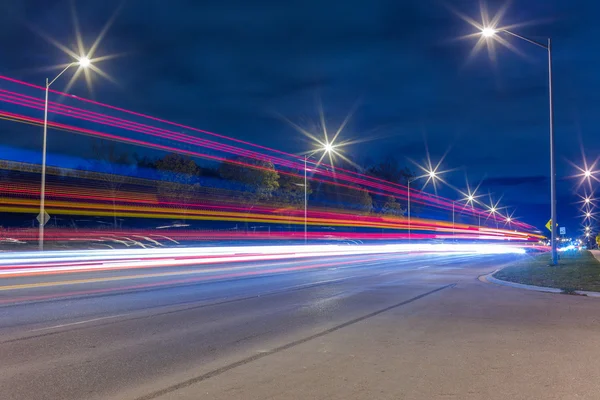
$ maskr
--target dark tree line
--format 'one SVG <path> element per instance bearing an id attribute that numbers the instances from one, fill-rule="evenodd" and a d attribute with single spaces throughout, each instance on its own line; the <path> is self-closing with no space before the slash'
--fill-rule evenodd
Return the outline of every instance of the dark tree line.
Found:
<path id="1" fill-rule="evenodd" d="M 113 143 L 95 145 L 93 149 L 95 158 L 86 169 L 106 173 L 103 180 L 106 187 L 114 198 L 121 187 L 137 168 L 155 171 L 157 178 L 157 193 L 160 199 L 172 203 L 185 210 L 199 192 L 202 178 L 216 178 L 236 185 L 237 190 L 231 192 L 238 202 L 245 204 L 251 209 L 257 204 L 266 202 L 283 206 L 297 207 L 303 204 L 305 193 L 303 171 L 278 171 L 271 161 L 245 157 L 234 157 L 213 168 L 198 165 L 190 156 L 172 153 L 159 158 L 152 158 L 135 154 L 129 155 L 119 152 Z M 406 212 L 406 204 L 393 196 L 373 193 L 358 185 L 311 182 L 309 178 L 306 191 L 311 203 L 315 202 L 329 208 L 336 208 L 366 214 L 373 213 L 392 216 L 403 216 Z M 414 175 L 393 156 L 389 156 L 361 170 L 367 175 L 393 183 L 404 184 Z"/>

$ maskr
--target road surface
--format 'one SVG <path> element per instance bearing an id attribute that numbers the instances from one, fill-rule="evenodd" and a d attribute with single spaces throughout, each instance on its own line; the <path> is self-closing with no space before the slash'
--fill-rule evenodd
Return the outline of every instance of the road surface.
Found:
<path id="1" fill-rule="evenodd" d="M 428 255 L 385 255 L 343 256 L 197 266 L 146 268 L 0 278 L 0 399 L 80 399 L 421 399 L 595 399 L 600 391 L 600 304 L 597 299 L 531 292 L 481 283 L 476 279 L 518 256 Z"/>

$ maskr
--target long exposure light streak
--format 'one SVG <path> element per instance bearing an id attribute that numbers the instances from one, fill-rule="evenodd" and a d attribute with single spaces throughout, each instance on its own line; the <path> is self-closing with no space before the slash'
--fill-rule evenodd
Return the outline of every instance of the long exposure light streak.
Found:
<path id="1" fill-rule="evenodd" d="M 343 171 L 349 175 L 336 176 L 327 169 L 315 171 L 318 173 L 330 177 L 344 179 L 355 184 L 368 186 L 380 190 L 388 190 L 393 187 L 400 189 L 391 191 L 394 196 L 405 197 L 406 189 L 403 185 L 387 182 L 377 178 L 363 175 L 359 173 L 338 168 L 338 171 Z M 107 122 L 101 118 L 108 118 L 113 126 L 120 127 L 130 130 L 134 130 L 143 127 L 141 132 L 155 135 L 162 130 L 129 121 L 121 120 L 117 118 L 104 116 L 96 113 L 92 114 L 93 118 L 88 118 L 89 112 L 84 111 L 82 115 L 75 107 L 65 106 L 64 115 L 71 117 L 78 115 L 94 122 L 103 123 Z M 241 155 L 264 158 L 266 157 L 255 152 L 240 149 L 218 143 L 212 142 L 175 132 L 166 131 L 171 139 L 208 147 Z M 123 112 L 177 126 L 180 125 L 141 114 L 95 102 L 91 100 L 77 98 L 75 99 L 93 104 L 98 104 L 106 108 L 118 110 Z M 286 156 L 291 156 L 281 151 L 270 149 L 209 132 L 185 127 L 189 129 L 258 148 Z M 442 208 L 451 208 L 451 202 L 436 196 L 415 194 L 415 198 L 420 196 L 422 201 L 432 201 Z M 302 167 L 293 161 L 297 158 L 292 156 L 292 160 L 276 159 L 269 157 L 276 164 L 296 169 Z M 10 78 L 0 77 L 7 80 L 28 86 L 38 88 L 37 86 L 14 80 Z M 62 105 L 54 103 L 52 110 L 57 113 Z M 29 96 L 28 101 L 35 103 L 36 99 Z M 381 182 L 375 185 L 373 181 Z M 111 140 L 120 140 L 115 137 Z M 9 101 L 15 101 L 14 97 Z M 201 157 L 203 155 L 195 155 Z"/>
<path id="2" fill-rule="evenodd" d="M 296 157 L 287 153 L 190 127 L 185 128 L 195 132 L 200 132 L 221 139 L 243 144 L 261 151 L 249 150 L 160 128 L 97 113 L 58 103 L 51 102 L 51 112 L 66 117 L 152 136 L 158 138 L 172 140 L 179 143 L 184 143 L 211 150 L 247 157 L 271 160 L 274 164 L 293 170 L 301 169 Z M 402 199 L 406 198 L 406 186 L 367 176 L 360 173 L 339 168 L 335 174 L 327 168 L 314 170 L 322 178 L 314 178 L 314 182 L 330 184 L 357 190 L 357 185 L 364 186 L 372 195 L 389 195 Z M 146 141 L 74 126 L 54 121 L 51 126 L 56 129 L 103 138 L 166 151 L 179 153 L 220 162 L 228 162 L 250 168 L 262 168 L 257 166 L 220 156 L 163 145 Z M 40 99 L 0 88 L 0 101 L 33 109 L 41 109 Z M 436 208 L 449 210 L 452 206 L 452 201 L 437 196 L 416 192 L 412 196 L 416 202 Z M 90 100 L 66 95 L 71 99 L 155 121 L 174 126 L 184 126 L 178 124 L 100 103 Z M 1 112 L 0 117 L 38 125 L 39 120 L 28 116 L 9 112 Z M 37 89 L 41 87 L 1 76 L 0 79 Z M 472 207 L 469 211 L 475 215 L 480 215 L 486 211 Z M 515 222 L 521 229 L 532 230 L 532 226 L 519 222 Z M 285 175 L 299 176 L 293 172 L 279 169 L 278 173 Z M 491 215 L 489 219 L 501 221 L 501 216 Z M 266 156 L 261 150 L 269 152 Z M 64 95 L 54 90 L 53 93 Z M 274 157 L 271 153 L 278 154 Z"/>
<path id="3" fill-rule="evenodd" d="M 261 169 L 266 169 L 268 168 L 259 166 L 208 154 L 163 145 L 155 144 L 137 139 L 127 138 L 115 135 L 77 127 L 55 122 L 48 124 L 54 128 L 63 129 L 88 135 L 100 137 L 111 140 L 115 140 L 136 145 L 184 154 L 196 157 L 208 159 L 221 162 L 227 162 L 250 168 Z M 380 190 L 384 190 L 393 195 L 404 196 L 405 191 L 379 184 L 375 184 L 365 179 L 361 179 L 352 177 L 348 177 L 346 180 L 356 184 L 362 184 Z M 429 203 L 434 206 L 448 209 L 452 206 L 450 201 L 428 195 L 416 194 L 416 198 Z M 22 120 L 31 123 L 40 124 L 42 122 L 38 119 L 12 113 L 4 112 L 0 112 L 0 116 Z M 352 189 L 356 189 L 356 187 L 350 184 L 337 183 L 323 179 L 312 178 L 313 181 L 345 187 Z M 340 179 L 340 174 L 335 175 L 328 171 L 323 171 L 322 175 Z M 279 171 L 280 174 L 285 174 L 300 177 L 300 175 L 295 173 L 283 171 Z M 387 194 L 371 189 L 369 192 L 376 194 Z"/>
<path id="4" fill-rule="evenodd" d="M 100 251 L 72 251 L 50 252 L 41 256 L 37 253 L 12 253 L 0 256 L 0 276 L 15 276 L 42 273 L 59 273 L 79 271 L 123 269 L 141 267 L 145 268 L 210 264 L 304 258 L 378 254 L 382 255 L 414 252 L 468 254 L 522 254 L 526 251 L 521 247 L 510 245 L 476 244 L 390 244 L 386 245 L 343 245 L 275 246 L 259 246 L 171 249 L 139 249 Z"/>

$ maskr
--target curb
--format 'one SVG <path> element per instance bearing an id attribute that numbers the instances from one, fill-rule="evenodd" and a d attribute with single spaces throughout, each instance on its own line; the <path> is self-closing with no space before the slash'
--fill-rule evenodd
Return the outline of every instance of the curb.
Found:
<path id="1" fill-rule="evenodd" d="M 498 279 L 492 276 L 500 270 L 496 270 L 486 275 L 481 275 L 478 279 L 482 282 L 511 287 L 527 290 L 541 292 L 562 294 L 564 292 L 560 289 L 556 288 L 531 285 L 516 283 Z M 600 298 L 600 292 L 588 291 L 577 290 L 573 292 L 578 295 L 590 297 L 595 297 Z"/>

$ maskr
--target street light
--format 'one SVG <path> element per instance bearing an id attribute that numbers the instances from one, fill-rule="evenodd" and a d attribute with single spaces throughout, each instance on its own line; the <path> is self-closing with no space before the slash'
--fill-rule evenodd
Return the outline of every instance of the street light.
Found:
<path id="1" fill-rule="evenodd" d="M 90 66 L 91 62 L 89 58 L 85 56 L 82 56 L 78 61 L 78 63 L 81 67 L 86 68 Z"/>
<path id="2" fill-rule="evenodd" d="M 412 177 L 414 178 L 408 178 L 407 183 L 407 204 L 408 224 L 408 235 L 409 245 L 411 242 L 411 207 L 410 200 L 411 202 L 410 191 L 410 184 L 418 179 L 417 177 Z"/>
<path id="3" fill-rule="evenodd" d="M 493 37 L 497 32 L 495 29 L 488 27 L 486 27 L 482 29 L 482 32 L 481 32 L 484 37 L 489 38 Z"/>
<path id="4" fill-rule="evenodd" d="M 472 191 L 467 181 L 467 192 L 461 192 L 465 196 L 464 199 L 466 202 L 466 204 L 471 206 L 471 210 L 473 213 L 477 213 L 478 219 L 478 225 L 480 229 L 481 227 L 481 213 L 478 209 L 477 212 L 476 212 L 475 208 L 475 203 L 480 204 L 482 204 L 476 199 L 482 196 L 480 195 L 476 195 L 477 192 L 481 184 L 481 183 Z"/>
<path id="5" fill-rule="evenodd" d="M 471 206 L 472 212 L 474 212 L 475 208 L 474 209 L 475 196 L 472 194 L 468 194 L 466 198 L 467 202 L 467 204 L 470 204 Z M 478 224 L 479 230 L 481 227 L 481 214 L 478 210 L 477 214 L 478 216 Z"/>
<path id="6" fill-rule="evenodd" d="M 492 27 L 482 27 L 481 32 L 482 36 L 488 39 L 492 39 L 496 35 L 501 32 L 512 36 L 542 48 L 547 51 L 548 57 L 548 73 L 549 91 L 549 123 L 550 159 L 551 203 L 551 220 L 552 264 L 557 265 L 558 259 L 556 241 L 556 226 L 557 222 L 556 207 L 556 184 L 555 161 L 554 138 L 553 92 L 552 87 L 552 45 L 550 37 L 547 40 L 547 44 L 540 43 L 504 29 L 497 30 Z M 585 176 L 588 177 L 591 175 L 591 171 L 585 170 Z"/>
<path id="7" fill-rule="evenodd" d="M 407 181 L 407 204 L 408 224 L 408 228 L 409 244 L 411 241 L 411 194 L 410 187 L 411 183 L 424 176 L 419 176 L 417 177 L 409 178 Z M 428 180 L 435 180 L 438 176 L 437 172 L 433 169 L 427 171 L 425 176 L 428 177 Z"/>
<path id="8" fill-rule="evenodd" d="M 66 70 L 75 65 L 85 68 L 89 67 L 91 63 L 90 58 L 83 56 L 76 61 L 69 64 L 51 81 L 46 78 L 44 112 L 43 137 L 42 160 L 40 199 L 40 212 L 38 217 L 39 225 L 39 233 L 38 238 L 39 250 L 43 252 L 44 246 L 44 227 L 46 222 L 45 199 L 46 173 L 47 141 L 48 109 L 48 103 L 49 88 Z"/>
<path id="9" fill-rule="evenodd" d="M 489 208 L 490 214 L 491 215 L 493 216 L 495 221 L 496 221 L 496 226 L 498 230 L 499 227 L 498 220 L 495 215 L 498 213 L 498 210 L 496 206 L 495 205 L 491 205 Z"/>
<path id="10" fill-rule="evenodd" d="M 307 170 L 307 165 L 308 159 L 312 157 L 312 155 L 319 151 L 322 151 L 326 154 L 330 154 L 334 149 L 334 145 L 330 142 L 326 142 L 322 148 L 309 152 L 304 154 L 304 232 L 305 246 L 307 243 L 307 214 L 308 200 L 308 196 L 307 189 L 308 191 Z"/>

